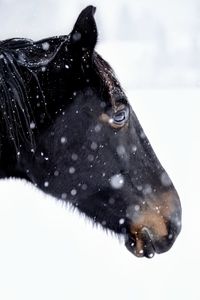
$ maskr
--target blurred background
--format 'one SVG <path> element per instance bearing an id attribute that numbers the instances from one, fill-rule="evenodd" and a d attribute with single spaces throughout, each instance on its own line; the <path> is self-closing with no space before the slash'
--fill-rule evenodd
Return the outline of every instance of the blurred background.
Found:
<path id="1" fill-rule="evenodd" d="M 68 34 L 79 11 L 85 6 L 89 4 L 95 4 L 98 8 L 96 16 L 99 28 L 99 44 L 109 47 L 110 43 L 113 43 L 119 66 L 123 63 L 124 67 L 121 76 L 126 76 L 125 72 L 131 69 L 131 74 L 126 81 L 126 86 L 144 88 L 177 86 L 186 87 L 199 87 L 200 83 L 199 69 L 200 63 L 200 4 L 199 0 L 139 0 L 141 1 L 121 0 L 109 1 L 103 0 L 99 1 L 77 0 L 72 1 L 58 0 L 33 0 L 0 0 L 0 16 L 3 26 L 0 35 L 2 39 L 13 36 L 22 36 L 37 39 L 50 35 Z M 124 60 L 119 60 L 122 55 Z"/>
<path id="2" fill-rule="evenodd" d="M 0 181 L 0 299 L 5 300 L 55 300 L 85 300 L 119 299 L 130 300 L 189 300 L 199 300 L 200 236 L 199 214 L 200 126 L 200 0 L 119 0 L 111 1 L 101 0 L 97 1 L 75 0 L 0 0 L 0 18 L 1 22 L 0 39 L 15 37 L 25 37 L 37 40 L 49 36 L 66 34 L 70 32 L 79 13 L 87 5 L 92 4 L 97 6 L 96 18 L 98 26 L 99 38 L 97 49 L 113 67 L 150 141 L 160 160 L 170 175 L 179 193 L 183 208 L 183 230 L 172 249 L 165 254 L 156 256 L 151 260 L 134 258 L 117 239 L 99 228 L 95 228 L 84 218 L 37 190 L 32 186 L 22 181 L 10 179 Z"/>

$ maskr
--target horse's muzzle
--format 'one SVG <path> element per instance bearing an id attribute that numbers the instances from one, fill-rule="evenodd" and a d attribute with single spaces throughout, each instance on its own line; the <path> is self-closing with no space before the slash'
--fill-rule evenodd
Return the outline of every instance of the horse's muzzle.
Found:
<path id="1" fill-rule="evenodd" d="M 171 192 L 163 194 L 159 199 L 146 200 L 146 207 L 142 209 L 134 215 L 133 221 L 131 223 L 129 232 L 126 237 L 125 245 L 129 251 L 138 257 L 144 257 L 144 256 L 149 258 L 153 257 L 155 253 L 162 253 L 168 251 L 172 246 L 177 237 L 180 232 L 181 228 L 181 207 L 180 202 L 178 196 L 176 192 Z"/>

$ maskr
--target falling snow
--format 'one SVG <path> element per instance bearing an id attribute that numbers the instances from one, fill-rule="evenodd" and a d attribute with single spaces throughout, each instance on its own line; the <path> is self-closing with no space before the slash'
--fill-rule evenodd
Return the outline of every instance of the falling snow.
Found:
<path id="1" fill-rule="evenodd" d="M 109 118 L 109 122 L 108 120 L 109 124 L 113 124 L 114 120 L 113 118 Z"/>
<path id="2" fill-rule="evenodd" d="M 109 204 L 113 205 L 115 203 L 115 199 L 111 197 L 110 199 L 109 197 Z"/>
<path id="3" fill-rule="evenodd" d="M 97 124 L 94 129 L 96 133 L 99 133 L 101 130 L 102 126 L 99 124 Z"/>
<path id="4" fill-rule="evenodd" d="M 124 178 L 122 174 L 117 174 L 113 176 L 110 178 L 110 183 L 112 188 L 117 189 L 121 189 L 123 187 L 124 183 Z"/>
<path id="5" fill-rule="evenodd" d="M 83 191 L 87 190 L 88 187 L 87 184 L 82 184 L 81 188 L 83 189 L 81 190 L 85 190 Z"/>
<path id="6" fill-rule="evenodd" d="M 145 138 L 145 134 L 143 130 L 140 134 L 140 136 L 143 140 Z"/>
<path id="7" fill-rule="evenodd" d="M 61 141 L 62 144 L 65 144 L 67 141 L 66 137 L 61 137 L 60 141 Z"/>
<path id="8" fill-rule="evenodd" d="M 76 170 L 75 169 L 74 167 L 70 167 L 69 169 L 69 173 L 72 174 L 74 174 Z"/>
<path id="9" fill-rule="evenodd" d="M 72 37 L 74 41 L 75 42 L 79 41 L 81 38 L 81 33 L 80 32 L 76 32 L 74 33 L 73 33 Z"/>
<path id="10" fill-rule="evenodd" d="M 120 226 L 121 225 L 125 223 L 124 217 L 123 219 L 122 217 L 119 221 Z"/>
<path id="11" fill-rule="evenodd" d="M 116 150 L 118 155 L 121 156 L 125 155 L 126 154 L 126 150 L 124 146 L 122 145 L 118 145 L 120 146 L 117 146 Z"/>
<path id="12" fill-rule="evenodd" d="M 168 187 L 169 186 L 172 184 L 170 179 L 167 173 L 165 172 L 164 171 L 161 175 L 161 181 L 163 185 L 164 186 Z"/>
<path id="13" fill-rule="evenodd" d="M 78 155 L 74 153 L 73 153 L 71 157 L 73 161 L 77 161 L 78 159 Z"/>
<path id="14" fill-rule="evenodd" d="M 100 106 L 101 108 L 105 108 L 106 107 L 106 103 L 103 101 L 101 101 Z"/>
<path id="15" fill-rule="evenodd" d="M 132 150 L 134 154 L 137 150 L 137 147 L 135 145 L 131 147 L 133 148 L 132 149 Z"/>
<path id="16" fill-rule="evenodd" d="M 36 123 L 32 122 L 30 124 L 30 128 L 33 129 L 34 129 L 36 125 L 34 124 Z"/>
<path id="17" fill-rule="evenodd" d="M 61 195 L 61 199 L 66 200 L 67 196 L 67 194 L 66 193 L 62 193 Z"/>
<path id="18" fill-rule="evenodd" d="M 74 196 L 77 194 L 77 190 L 76 189 L 72 189 L 71 191 L 71 195 Z"/>
<path id="19" fill-rule="evenodd" d="M 91 147 L 92 150 L 96 150 L 98 146 L 96 142 L 92 142 Z"/>
<path id="20" fill-rule="evenodd" d="M 42 72 L 45 72 L 46 71 L 46 67 L 44 66 L 41 67 Z"/>
<path id="21" fill-rule="evenodd" d="M 145 184 L 143 190 L 142 190 L 144 195 L 148 195 L 152 194 L 152 188 L 150 184 Z"/>
<path id="22" fill-rule="evenodd" d="M 43 50 L 47 51 L 48 49 L 49 51 L 50 45 L 48 42 L 44 42 L 43 44 L 42 42 L 42 46 Z"/>
<path id="23" fill-rule="evenodd" d="M 150 258 L 151 258 L 155 255 L 153 253 L 149 253 L 148 256 Z"/>
<path id="24" fill-rule="evenodd" d="M 138 212 L 140 210 L 140 206 L 139 205 L 135 205 L 134 208 L 134 210 Z"/>
<path id="25" fill-rule="evenodd" d="M 89 153 L 88 158 L 89 162 L 93 162 L 94 160 L 94 155 L 90 154 Z"/>
<path id="26" fill-rule="evenodd" d="M 142 185 L 138 185 L 137 188 L 138 191 L 142 191 L 143 189 Z"/>

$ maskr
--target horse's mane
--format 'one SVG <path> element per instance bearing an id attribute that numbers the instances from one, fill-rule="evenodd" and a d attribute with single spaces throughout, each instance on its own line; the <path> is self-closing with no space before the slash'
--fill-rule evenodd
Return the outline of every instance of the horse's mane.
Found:
<path id="1" fill-rule="evenodd" d="M 66 35 L 43 40 L 36 42 L 26 39 L 11 39 L 0 42 L 0 118 L 1 116 L 0 125 L 0 139 L 4 136 L 9 137 L 14 144 L 17 153 L 20 153 L 20 145 L 22 140 L 26 142 L 26 145 L 34 151 L 35 145 L 33 132 L 33 128 L 31 128 L 31 121 L 34 125 L 34 117 L 27 93 L 27 83 L 25 82 L 26 78 L 23 78 L 22 68 L 26 71 L 35 82 L 38 92 L 40 92 L 41 99 L 44 100 L 44 96 L 40 84 L 38 77 L 38 71 L 41 71 L 41 68 L 45 68 L 55 57 L 63 44 L 67 39 Z"/>
<path id="2" fill-rule="evenodd" d="M 30 127 L 31 119 L 29 104 L 27 100 L 26 86 L 22 77 L 20 73 L 18 64 L 12 52 L 8 49 L 5 50 L 1 49 L 0 60 L 0 104 L 1 108 L 0 113 L 3 124 L 0 125 L 6 131 L 0 134 L 5 135 L 11 139 L 14 144 L 15 148 L 18 154 L 20 151 L 20 143 L 21 139 L 28 141 L 33 145 L 33 135 L 32 131 Z"/>
<path id="3" fill-rule="evenodd" d="M 0 41 L 0 139 L 5 136 L 9 138 L 14 144 L 17 153 L 20 153 L 20 145 L 25 142 L 25 144 L 33 153 L 35 149 L 34 132 L 31 123 L 35 123 L 28 92 L 29 86 L 29 80 L 34 81 L 34 85 L 40 95 L 40 100 L 45 103 L 45 96 L 41 87 L 39 78 L 38 77 L 39 72 L 47 68 L 50 63 L 54 60 L 62 46 L 66 47 L 68 44 L 69 36 L 59 36 L 41 40 L 36 42 L 28 39 L 17 38 Z M 109 86 L 109 90 L 113 90 L 113 82 L 116 87 L 119 84 L 113 71 L 109 64 L 98 54 L 94 52 L 93 60 L 94 62 L 94 68 L 102 80 L 102 82 Z"/>
<path id="4" fill-rule="evenodd" d="M 114 106 L 115 104 L 115 102 L 117 99 L 118 98 L 122 101 L 123 98 L 126 103 L 125 98 L 126 98 L 123 90 L 120 84 L 114 71 L 107 61 L 102 58 L 96 51 L 94 54 L 94 64 L 95 70 L 101 80 L 101 84 L 105 86 L 108 91 L 110 96 L 111 96 L 111 101 Z"/>
<path id="5" fill-rule="evenodd" d="M 68 36 L 59 36 L 57 37 L 52 37 L 47 39 L 43 39 L 36 42 L 32 40 L 28 39 L 17 38 L 5 40 L 0 42 L 0 51 L 4 50 L 5 51 L 10 51 L 15 58 L 18 64 L 31 69 L 37 69 L 42 67 L 50 63 L 54 59 L 56 55 L 64 43 L 65 45 L 68 41 Z"/>

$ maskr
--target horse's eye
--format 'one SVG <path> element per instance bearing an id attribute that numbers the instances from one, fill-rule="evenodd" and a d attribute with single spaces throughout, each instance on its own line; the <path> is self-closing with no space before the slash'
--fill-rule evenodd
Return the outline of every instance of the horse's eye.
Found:
<path id="1" fill-rule="evenodd" d="M 128 110 L 124 109 L 122 110 L 121 110 L 117 112 L 113 115 L 113 119 L 114 123 L 116 123 L 118 125 L 122 125 L 127 121 L 128 117 Z"/>

